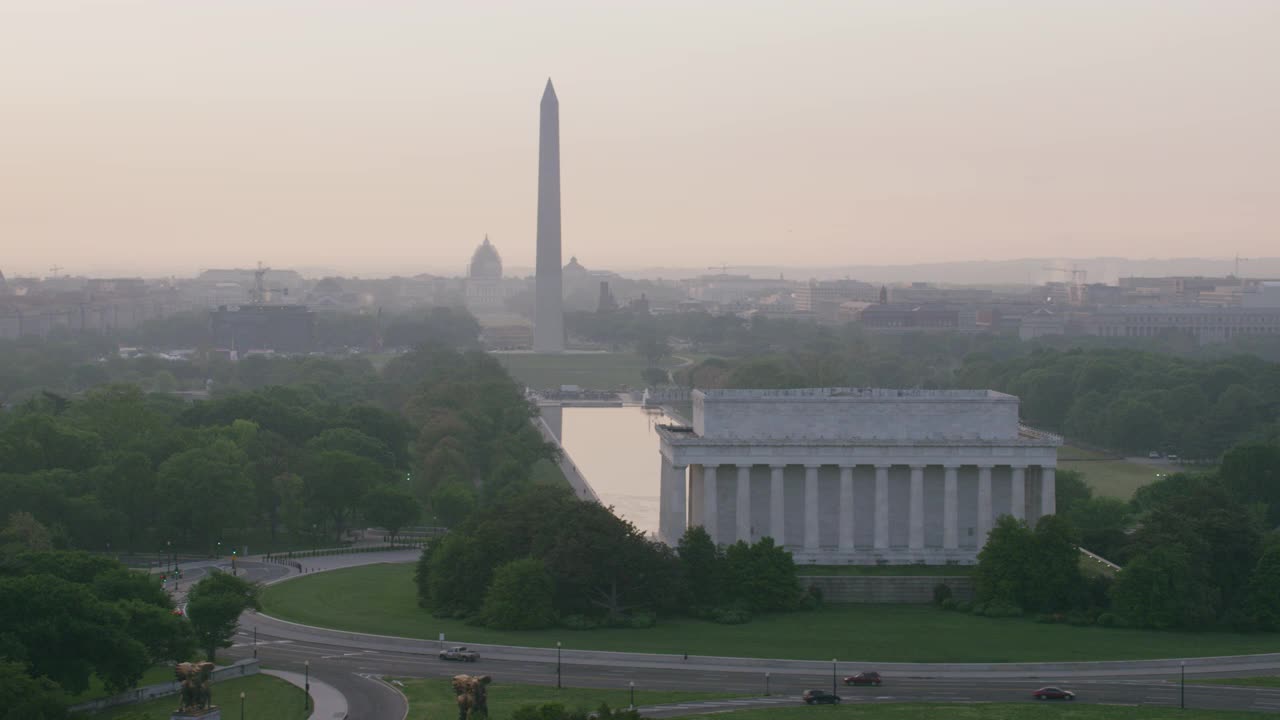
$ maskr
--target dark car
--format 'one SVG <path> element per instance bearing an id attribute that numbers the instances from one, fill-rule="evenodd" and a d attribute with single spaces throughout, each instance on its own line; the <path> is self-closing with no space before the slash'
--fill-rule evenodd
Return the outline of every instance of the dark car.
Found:
<path id="1" fill-rule="evenodd" d="M 1032 693 L 1033 697 L 1039 700 L 1074 700 L 1075 696 L 1073 692 L 1055 687 L 1044 687 L 1037 690 Z"/>
<path id="2" fill-rule="evenodd" d="M 879 673 L 873 671 L 871 672 L 861 672 L 851 676 L 845 677 L 843 681 L 845 685 L 867 685 L 880 686 L 882 683 L 882 679 Z"/>
<path id="3" fill-rule="evenodd" d="M 842 701 L 839 696 L 823 690 L 806 690 L 802 696 L 804 703 L 809 705 L 822 704 L 838 704 Z"/>

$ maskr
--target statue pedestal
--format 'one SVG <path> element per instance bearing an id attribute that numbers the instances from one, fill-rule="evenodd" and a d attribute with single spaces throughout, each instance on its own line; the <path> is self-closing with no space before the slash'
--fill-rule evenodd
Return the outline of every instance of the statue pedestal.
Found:
<path id="1" fill-rule="evenodd" d="M 178 711 L 173 712 L 170 716 L 170 720 L 222 720 L 221 711 L 219 707 L 215 706 L 204 710 Z"/>

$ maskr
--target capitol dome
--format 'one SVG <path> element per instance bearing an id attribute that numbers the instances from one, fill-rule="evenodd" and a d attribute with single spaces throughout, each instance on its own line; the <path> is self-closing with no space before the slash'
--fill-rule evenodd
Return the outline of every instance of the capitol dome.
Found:
<path id="1" fill-rule="evenodd" d="M 486 235 L 483 242 L 474 252 L 469 265 L 468 277 L 479 279 L 500 279 L 502 275 L 502 262 L 499 254 Z"/>

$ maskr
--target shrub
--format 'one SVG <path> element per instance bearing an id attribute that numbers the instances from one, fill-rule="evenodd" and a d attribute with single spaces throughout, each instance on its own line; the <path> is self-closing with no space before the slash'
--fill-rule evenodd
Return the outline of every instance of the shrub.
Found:
<path id="1" fill-rule="evenodd" d="M 752 618 L 751 614 L 748 610 L 741 608 L 723 608 L 716 611 L 713 618 L 714 622 L 721 624 L 732 625 L 749 623 Z"/>
<path id="2" fill-rule="evenodd" d="M 592 618 L 579 614 L 575 614 L 564 617 L 561 624 L 566 628 L 572 630 L 591 630 L 599 627 L 599 622 Z"/>
<path id="3" fill-rule="evenodd" d="M 1023 613 L 1022 609 L 1011 603 L 1004 601 L 993 601 L 985 604 L 980 613 L 975 609 L 975 614 L 980 614 L 986 617 L 995 618 L 1020 617 Z"/>
<path id="4" fill-rule="evenodd" d="M 1097 619 L 1096 624 L 1102 627 L 1120 627 L 1120 618 L 1116 614 L 1109 612 L 1104 612 L 1099 615 Z"/>
<path id="5" fill-rule="evenodd" d="M 1087 614 L 1078 610 L 1074 610 L 1066 614 L 1066 623 L 1073 626 L 1086 626 L 1091 624 L 1090 620 Z"/>
<path id="6" fill-rule="evenodd" d="M 946 583 L 938 583 L 933 588 L 933 602 L 940 605 L 945 601 L 951 599 L 953 594 L 951 589 Z"/>
<path id="7" fill-rule="evenodd" d="M 963 600 L 957 602 L 954 607 L 957 612 L 964 613 L 969 613 L 973 611 L 973 606 L 972 602 Z"/>
<path id="8" fill-rule="evenodd" d="M 1056 617 L 1052 614 L 1042 613 L 1035 616 L 1035 622 L 1043 624 L 1052 624 L 1057 622 Z"/>
<path id="9" fill-rule="evenodd" d="M 947 611 L 955 611 L 957 604 L 956 598 L 948 597 L 938 603 L 940 609 Z"/>
<path id="10" fill-rule="evenodd" d="M 628 619 L 628 627 L 636 629 L 645 629 L 653 627 L 656 623 L 656 617 L 654 614 L 645 612 L 638 612 L 631 615 Z"/>

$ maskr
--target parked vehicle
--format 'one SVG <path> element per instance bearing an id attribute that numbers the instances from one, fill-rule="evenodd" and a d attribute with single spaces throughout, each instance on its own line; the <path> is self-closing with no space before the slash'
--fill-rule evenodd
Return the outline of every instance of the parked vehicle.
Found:
<path id="1" fill-rule="evenodd" d="M 808 705 L 823 704 L 838 704 L 842 701 L 839 696 L 823 690 L 806 690 L 802 697 L 804 703 Z"/>
<path id="2" fill-rule="evenodd" d="M 851 676 L 845 677 L 843 682 L 846 686 L 851 685 L 865 685 L 880 686 L 882 683 L 882 678 L 878 672 L 870 671 L 866 672 L 861 672 Z"/>
<path id="3" fill-rule="evenodd" d="M 442 660 L 447 660 L 469 662 L 476 662 L 480 657 L 478 652 L 469 650 L 464 646 L 456 646 L 440 652 L 438 657 Z"/>
<path id="4" fill-rule="evenodd" d="M 1037 690 L 1032 693 L 1033 697 L 1039 700 L 1074 700 L 1075 695 L 1071 691 L 1054 687 L 1044 687 Z"/>
<path id="5" fill-rule="evenodd" d="M 1162 457 L 1161 453 L 1153 450 L 1148 453 L 1148 458 L 1153 459 L 1158 459 Z"/>

